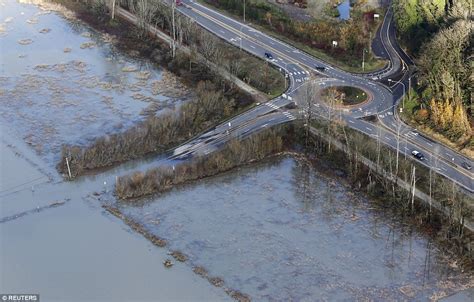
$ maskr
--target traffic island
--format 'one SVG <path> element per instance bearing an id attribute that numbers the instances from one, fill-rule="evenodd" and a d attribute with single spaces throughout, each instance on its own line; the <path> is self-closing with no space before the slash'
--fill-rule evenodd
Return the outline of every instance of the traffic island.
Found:
<path id="1" fill-rule="evenodd" d="M 372 100 L 371 95 L 359 88 L 351 86 L 334 86 L 323 89 L 320 94 L 323 101 L 329 106 L 339 108 L 346 108 L 359 107 L 362 105 L 364 105 Z"/>

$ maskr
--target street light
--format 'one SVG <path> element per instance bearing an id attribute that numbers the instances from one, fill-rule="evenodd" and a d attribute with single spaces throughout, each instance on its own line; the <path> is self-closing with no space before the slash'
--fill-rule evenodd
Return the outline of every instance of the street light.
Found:
<path id="1" fill-rule="evenodd" d="M 365 47 L 363 50 L 363 54 L 362 67 L 364 73 L 365 70 L 365 54 L 367 51 L 367 50 Z"/>
<path id="2" fill-rule="evenodd" d="M 388 79 L 388 82 L 399 83 L 403 85 L 403 89 L 402 104 L 402 111 L 404 108 L 404 100 L 405 98 L 406 88 L 405 84 L 401 81 L 396 82 L 391 79 Z"/>
<path id="3" fill-rule="evenodd" d="M 246 5 L 246 0 L 243 0 L 243 21 L 245 24 L 246 20 L 246 15 L 245 13 L 246 9 L 245 11 Z"/>
<path id="4" fill-rule="evenodd" d="M 240 26 L 240 32 L 239 30 L 240 36 L 240 51 L 242 51 L 242 27 L 243 25 Z"/>

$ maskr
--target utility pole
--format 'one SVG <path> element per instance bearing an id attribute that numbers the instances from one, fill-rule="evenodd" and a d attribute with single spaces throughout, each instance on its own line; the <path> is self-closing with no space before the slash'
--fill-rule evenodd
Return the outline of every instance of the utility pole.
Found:
<path id="1" fill-rule="evenodd" d="M 246 0 L 243 0 L 243 21 L 245 24 L 246 20 Z"/>
<path id="2" fill-rule="evenodd" d="M 366 48 L 364 48 L 363 50 L 363 54 L 362 67 L 364 73 L 365 70 L 365 56 Z"/>
<path id="3" fill-rule="evenodd" d="M 239 40 L 240 47 L 240 51 L 242 51 L 242 26 L 240 26 L 240 32 L 239 30 L 240 36 L 240 42 Z"/>
<path id="4" fill-rule="evenodd" d="M 413 166 L 412 175 L 412 190 L 411 207 L 413 212 L 414 207 L 414 203 L 416 187 L 416 173 L 415 175 L 416 168 L 417 167 Z"/>
<path id="5" fill-rule="evenodd" d="M 72 178 L 69 162 L 68 157 L 64 158 L 66 159 L 66 162 L 68 171 L 69 179 L 73 179 Z"/>
<path id="6" fill-rule="evenodd" d="M 176 35 L 175 20 L 175 16 L 176 0 L 171 0 L 172 2 L 172 57 L 174 58 L 176 54 Z"/>
<path id="7" fill-rule="evenodd" d="M 116 0 L 112 0 L 112 8 L 111 19 L 114 20 L 115 16 L 115 10 L 116 4 Z"/>

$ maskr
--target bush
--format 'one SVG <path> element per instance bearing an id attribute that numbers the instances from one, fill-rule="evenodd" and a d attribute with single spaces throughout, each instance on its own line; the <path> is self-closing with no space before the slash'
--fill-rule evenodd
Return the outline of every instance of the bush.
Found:
<path id="1" fill-rule="evenodd" d="M 283 128 L 279 130 L 269 130 L 252 136 L 242 141 L 235 140 L 230 142 L 221 150 L 206 157 L 198 157 L 188 162 L 176 166 L 174 171 L 169 167 L 162 167 L 151 169 L 145 173 L 137 172 L 124 176 L 118 178 L 115 189 L 115 193 L 119 198 L 124 199 L 137 198 L 154 193 L 167 191 L 173 186 L 178 184 L 211 176 L 231 169 L 238 166 L 254 161 L 259 160 L 282 151 L 283 149 L 283 137 L 285 129 Z"/>

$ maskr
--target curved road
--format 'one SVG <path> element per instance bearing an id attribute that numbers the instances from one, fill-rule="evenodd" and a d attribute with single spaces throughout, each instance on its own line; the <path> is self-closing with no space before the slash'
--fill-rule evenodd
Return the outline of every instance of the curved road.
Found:
<path id="1" fill-rule="evenodd" d="M 176 7 L 180 12 L 193 20 L 198 24 L 227 42 L 269 62 L 282 70 L 288 77 L 290 84 L 286 94 L 258 106 L 218 126 L 175 150 L 174 154 L 171 158 L 186 158 L 194 154 L 207 154 L 232 138 L 240 138 L 267 127 L 291 121 L 300 117 L 284 107 L 293 101 L 300 86 L 318 77 L 327 78 L 327 82 L 319 85 L 332 86 L 354 86 L 367 91 L 372 97 L 372 101 L 358 107 L 342 110 L 342 116 L 350 127 L 374 137 L 379 136 L 382 142 L 388 146 L 395 148 L 399 147 L 401 153 L 410 156 L 415 149 L 425 153 L 426 160 L 420 162 L 452 180 L 470 192 L 474 192 L 473 173 L 463 168 L 462 163 L 469 163 L 473 166 L 472 160 L 448 148 L 421 135 L 398 119 L 396 109 L 409 84 L 413 63 L 398 45 L 396 41 L 392 9 L 388 10 L 373 42 L 374 54 L 390 60 L 388 66 L 377 72 L 365 74 L 356 74 L 344 71 L 247 25 L 191 0 L 183 0 L 184 5 Z M 399 81 L 392 80 L 393 86 L 389 87 L 375 80 L 386 81 L 391 77 L 400 77 Z M 374 124 L 360 119 L 367 116 L 377 116 L 380 123 Z M 271 53 L 272 59 L 265 58 L 265 53 Z"/>

